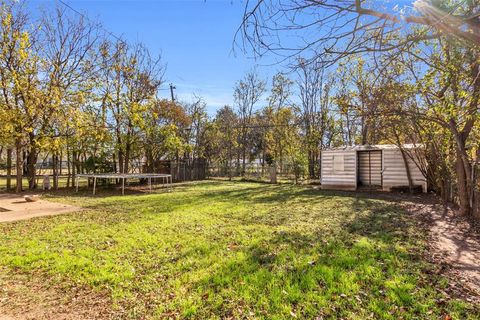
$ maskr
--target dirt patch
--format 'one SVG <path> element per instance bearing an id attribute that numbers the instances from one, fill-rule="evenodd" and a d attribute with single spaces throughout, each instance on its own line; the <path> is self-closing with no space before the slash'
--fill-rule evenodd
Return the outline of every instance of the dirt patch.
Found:
<path id="1" fill-rule="evenodd" d="M 110 319 L 119 318 L 120 314 L 112 308 L 113 303 L 107 292 L 94 291 L 84 287 L 77 287 L 65 284 L 64 287 L 54 286 L 46 275 L 24 274 L 14 274 L 5 269 L 0 269 L 0 320 L 55 319 L 66 320 L 89 319 Z"/>
<path id="2" fill-rule="evenodd" d="M 433 196 L 410 197 L 406 196 L 400 196 L 401 200 L 397 198 L 397 201 L 418 219 L 422 226 L 428 233 L 428 250 L 426 254 L 428 260 L 437 266 L 439 273 L 446 276 L 450 281 L 449 294 L 466 300 L 470 302 L 474 301 L 480 303 L 480 236 L 475 228 L 466 217 L 461 216 L 452 207 L 441 204 L 438 198 Z"/>
<path id="3" fill-rule="evenodd" d="M 34 202 L 26 202 L 23 195 L 4 194 L 0 194 L 0 223 L 13 221 L 30 219 L 36 217 L 48 216 L 62 214 L 81 210 L 81 208 L 65 204 L 50 202 L 45 200 L 41 200 Z"/>

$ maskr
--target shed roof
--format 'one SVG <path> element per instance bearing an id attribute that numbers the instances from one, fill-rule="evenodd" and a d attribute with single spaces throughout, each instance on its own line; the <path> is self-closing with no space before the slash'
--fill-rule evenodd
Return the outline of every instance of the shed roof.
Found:
<path id="1" fill-rule="evenodd" d="M 377 150 L 394 149 L 398 149 L 398 146 L 394 144 L 378 144 L 376 145 L 366 145 L 344 146 L 338 147 L 323 149 L 326 150 L 339 150 L 350 151 Z M 423 144 L 404 144 L 402 145 L 404 149 L 412 149 L 419 148 L 423 147 Z"/>

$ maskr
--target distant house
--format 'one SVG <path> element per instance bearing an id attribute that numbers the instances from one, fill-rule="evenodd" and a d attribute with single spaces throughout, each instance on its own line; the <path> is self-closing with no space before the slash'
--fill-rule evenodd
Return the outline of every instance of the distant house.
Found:
<path id="1" fill-rule="evenodd" d="M 358 146 L 335 148 L 323 150 L 321 157 L 321 181 L 322 189 L 355 190 L 362 188 L 377 189 L 389 191 L 396 188 L 409 187 L 409 182 L 405 162 L 399 147 L 395 145 L 364 145 Z M 414 157 L 411 157 L 412 154 L 419 155 L 413 151 L 419 146 L 405 144 L 402 148 L 405 152 L 413 186 L 420 186 L 423 192 L 427 192 L 427 182 Z"/>

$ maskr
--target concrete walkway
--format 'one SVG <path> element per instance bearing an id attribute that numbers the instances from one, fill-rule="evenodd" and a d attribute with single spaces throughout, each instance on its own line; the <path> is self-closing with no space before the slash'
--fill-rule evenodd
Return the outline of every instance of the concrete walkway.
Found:
<path id="1" fill-rule="evenodd" d="M 82 210 L 79 208 L 74 206 L 58 203 L 51 202 L 44 200 L 40 200 L 36 202 L 26 202 L 24 198 L 23 199 L 24 194 L 19 195 L 15 194 L 0 194 L 0 223 L 5 222 L 9 222 L 28 219 L 45 216 L 57 215 Z"/>

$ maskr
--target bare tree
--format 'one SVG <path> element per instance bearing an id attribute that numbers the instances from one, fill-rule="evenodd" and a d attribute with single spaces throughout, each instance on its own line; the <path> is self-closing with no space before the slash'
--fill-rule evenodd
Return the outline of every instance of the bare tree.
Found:
<path id="1" fill-rule="evenodd" d="M 236 147 L 237 149 L 236 141 L 238 129 L 238 119 L 237 115 L 234 110 L 230 106 L 226 105 L 217 111 L 214 122 L 218 129 L 219 142 L 218 143 L 218 151 L 217 158 L 223 163 L 225 172 L 231 180 L 233 173 L 232 171 L 233 167 L 233 163 Z"/>
<path id="2" fill-rule="evenodd" d="M 239 118 L 239 127 L 240 125 L 239 139 L 240 151 L 236 160 L 242 159 L 242 175 L 245 175 L 247 152 L 250 145 L 248 139 L 248 135 L 250 131 L 249 125 L 251 124 L 254 108 L 257 103 L 266 90 L 266 85 L 265 81 L 260 79 L 255 69 L 249 72 L 248 72 L 242 80 L 238 81 L 234 90 L 234 97 Z M 237 163 L 238 166 L 239 161 Z"/>
<path id="3" fill-rule="evenodd" d="M 300 117 L 305 137 L 305 144 L 307 148 L 309 175 L 312 179 L 317 176 L 320 153 L 321 148 L 325 146 L 324 138 L 330 123 L 330 96 L 331 82 L 327 78 L 323 63 L 318 63 L 307 64 L 303 59 L 299 59 L 297 71 L 300 103 L 299 110 Z"/>
<path id="4" fill-rule="evenodd" d="M 256 55 L 263 55 L 269 52 L 275 53 L 287 59 L 291 57 L 301 55 L 305 56 L 312 55 L 312 62 L 320 57 L 326 64 L 331 64 L 348 55 L 355 54 L 387 52 L 401 48 L 406 49 L 414 43 L 437 38 L 443 35 L 452 35 L 470 45 L 480 45 L 480 15 L 478 11 L 480 4 L 479 0 L 467 1 L 462 0 L 449 2 L 422 0 L 415 1 L 412 6 L 389 5 L 389 2 L 377 1 L 350 0 L 248 0 L 245 6 L 242 23 L 235 36 L 236 40 L 245 50 L 252 49 Z M 295 44 L 284 39 L 293 35 L 299 39 Z"/>

